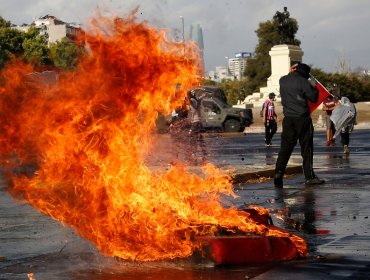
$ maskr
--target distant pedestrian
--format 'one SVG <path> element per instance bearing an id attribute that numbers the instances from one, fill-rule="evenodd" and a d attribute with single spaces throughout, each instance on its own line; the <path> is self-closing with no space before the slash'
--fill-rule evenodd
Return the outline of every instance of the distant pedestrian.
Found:
<path id="1" fill-rule="evenodd" d="M 349 149 L 350 135 L 352 132 L 356 123 L 356 119 L 357 113 L 355 106 L 347 97 L 342 97 L 339 104 L 333 111 L 331 118 L 335 126 L 337 131 L 334 135 L 334 139 L 339 133 L 341 136 L 341 141 L 343 148 L 344 154 L 349 154 Z"/>
<path id="2" fill-rule="evenodd" d="M 188 160 L 192 163 L 197 164 L 197 152 L 199 147 L 202 156 L 201 160 L 202 164 L 206 159 L 206 152 L 204 139 L 202 134 L 201 113 L 201 102 L 202 96 L 196 96 L 195 91 L 191 90 L 188 95 L 189 101 L 190 110 L 189 110 L 191 126 L 189 132 L 190 146 L 191 158 Z"/>
<path id="3" fill-rule="evenodd" d="M 276 120 L 277 116 L 275 110 L 274 102 L 275 100 L 275 93 L 271 92 L 268 97 L 265 101 L 263 107 L 263 117 L 262 115 L 264 125 L 265 127 L 265 145 L 267 146 L 271 146 L 272 142 L 271 141 L 277 130 L 277 124 Z"/>
<path id="4" fill-rule="evenodd" d="M 172 152 L 174 159 L 179 160 L 182 154 L 187 160 L 189 157 L 188 153 L 189 149 L 188 132 L 190 128 L 190 121 L 188 117 L 188 110 L 185 103 L 182 106 L 177 108 L 172 112 L 172 116 L 170 125 L 169 130 L 172 142 Z"/>
<path id="5" fill-rule="evenodd" d="M 338 103 L 338 98 L 331 94 L 323 101 L 323 105 L 322 109 L 327 112 L 326 113 L 326 145 L 329 146 L 334 146 L 335 144 L 335 140 L 333 137 L 335 132 L 335 128 L 334 124 L 330 118 L 333 110 Z"/>
<path id="6" fill-rule="evenodd" d="M 310 101 L 316 103 L 319 97 L 319 92 L 316 86 L 316 80 L 310 79 L 310 67 L 302 62 L 292 66 L 290 73 L 282 77 L 279 82 L 280 86 L 280 93 L 284 117 L 282 124 L 281 144 L 280 149 L 276 163 L 275 170 L 274 183 L 275 187 L 283 187 L 283 178 L 285 171 L 287 165 L 294 148 L 298 140 L 301 147 L 301 153 L 303 160 L 303 170 L 305 178 L 305 185 L 323 184 L 325 182 L 319 179 L 314 172 L 313 167 L 313 136 L 314 130 L 310 113 L 311 113 L 307 102 Z"/>

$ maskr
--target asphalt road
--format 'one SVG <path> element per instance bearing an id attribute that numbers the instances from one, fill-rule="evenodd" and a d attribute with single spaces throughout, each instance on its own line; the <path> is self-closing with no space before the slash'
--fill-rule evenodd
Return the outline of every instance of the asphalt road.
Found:
<path id="1" fill-rule="evenodd" d="M 326 279 L 370 279 L 370 182 L 370 159 L 369 130 L 355 130 L 351 137 L 351 152 L 348 156 L 344 155 L 340 146 L 325 147 L 325 137 L 322 131 L 316 132 L 314 141 L 315 149 L 314 164 L 317 175 L 326 180 L 327 184 L 316 187 L 306 187 L 301 173 L 285 179 L 284 189 L 275 189 L 269 179 L 257 184 L 235 184 L 235 190 L 239 197 L 232 201 L 235 206 L 240 207 L 246 204 L 253 203 L 270 209 L 274 224 L 304 237 L 308 244 L 310 255 L 307 259 L 254 266 L 222 267 L 215 266 L 211 260 L 200 259 L 197 255 L 188 259 L 163 262 L 141 263 L 119 262 L 113 258 L 103 256 L 88 242 L 80 238 L 69 228 L 37 212 L 27 204 L 14 201 L 5 190 L 6 186 L 4 181 L 0 186 L 0 279 L 90 279 L 106 280 L 111 279 Z M 221 168 L 234 166 L 236 170 L 248 171 L 272 169 L 276 160 L 280 134 L 275 136 L 272 147 L 264 147 L 262 133 L 252 133 L 245 135 L 226 136 L 210 135 L 206 139 L 209 160 Z M 296 148 L 289 164 L 298 166 L 301 162 L 299 147 Z M 283 210 L 283 220 L 274 215 Z"/>
<path id="2" fill-rule="evenodd" d="M 276 225 L 289 230 L 304 237 L 308 244 L 310 255 L 308 259 L 294 262 L 283 263 L 258 275 L 253 279 L 370 279 L 370 210 L 369 206 L 370 194 L 370 156 L 370 146 L 368 141 L 370 134 L 368 130 L 356 130 L 351 136 L 351 153 L 345 156 L 339 143 L 334 147 L 326 147 L 324 132 L 315 132 L 314 145 L 314 163 L 315 171 L 319 177 L 326 180 L 326 184 L 314 187 L 304 187 L 304 178 L 301 173 L 284 180 L 284 189 L 273 188 L 271 180 L 258 184 L 242 184 L 236 187 L 239 198 L 237 204 L 256 204 L 271 209 L 273 218 L 279 209 L 285 211 L 284 220 L 274 219 Z M 276 161 L 278 145 L 268 148 L 252 143 L 262 143 L 263 139 L 260 134 L 252 134 L 247 145 L 236 145 L 232 139 L 224 146 L 240 156 L 253 154 L 252 158 L 248 155 L 247 161 L 269 165 Z M 290 164 L 301 164 L 299 145 L 295 150 Z"/>

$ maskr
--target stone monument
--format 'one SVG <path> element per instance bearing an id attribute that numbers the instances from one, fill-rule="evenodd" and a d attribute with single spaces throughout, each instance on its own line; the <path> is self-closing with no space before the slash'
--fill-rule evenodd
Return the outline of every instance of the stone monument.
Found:
<path id="1" fill-rule="evenodd" d="M 276 95 L 276 101 L 280 103 L 279 79 L 283 76 L 289 73 L 290 67 L 297 62 L 302 62 L 303 52 L 299 46 L 297 46 L 298 41 L 295 38 L 296 27 L 294 20 L 290 18 L 290 14 L 287 9 L 285 6 L 283 12 L 277 11 L 273 18 L 278 27 L 278 29 L 280 44 L 272 47 L 269 53 L 271 60 L 271 75 L 267 80 L 267 87 L 260 88 L 260 92 L 254 93 L 250 96 L 247 96 L 243 103 L 246 104 L 253 104 L 254 107 L 261 105 L 267 97 L 270 92 L 274 92 Z"/>
<path id="2" fill-rule="evenodd" d="M 293 45 L 281 44 L 283 45 L 276 45 L 272 47 L 269 53 L 271 60 L 271 76 L 267 80 L 267 86 L 260 88 L 260 92 L 254 93 L 251 95 L 247 96 L 243 103 L 247 104 L 252 102 L 253 107 L 257 107 L 261 105 L 267 97 L 270 92 L 274 92 L 276 95 L 276 101 L 280 103 L 279 79 L 283 76 L 289 73 L 290 68 L 294 63 L 302 62 L 303 52 L 299 46 Z"/>
<path id="3" fill-rule="evenodd" d="M 279 85 L 279 79 L 283 76 L 289 73 L 291 66 L 296 63 L 302 62 L 303 52 L 299 46 L 293 45 L 276 45 L 270 50 L 269 54 L 271 57 L 271 76 L 267 80 L 267 87 L 260 88 L 260 91 L 265 98 L 270 92 L 274 92 L 278 98 L 280 96 Z"/>

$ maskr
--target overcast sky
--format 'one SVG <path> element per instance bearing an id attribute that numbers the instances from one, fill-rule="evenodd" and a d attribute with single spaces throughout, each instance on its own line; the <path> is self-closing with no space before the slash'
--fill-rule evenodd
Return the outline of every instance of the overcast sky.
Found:
<path id="1" fill-rule="evenodd" d="M 181 29 L 182 24 L 180 16 L 184 16 L 185 33 L 188 33 L 190 24 L 200 24 L 203 30 L 206 71 L 212 70 L 216 66 L 226 65 L 226 56 L 231 57 L 237 52 L 245 51 L 253 52 L 257 43 L 257 37 L 255 33 L 259 23 L 270 20 L 277 11 L 283 11 L 284 6 L 288 7 L 291 16 L 298 21 L 299 29 L 296 36 L 301 42 L 301 46 L 304 52 L 303 61 L 330 73 L 336 70 L 340 59 L 344 59 L 353 71 L 358 67 L 370 69 L 370 0 L 218 0 L 80 0 L 76 1 L 56 0 L 0 0 L 1 5 L 0 15 L 15 24 L 31 23 L 34 17 L 38 17 L 50 14 L 66 22 L 77 22 L 85 25 L 98 9 L 102 11 L 113 12 L 124 18 L 135 6 L 139 6 L 140 19 L 148 20 L 150 24 L 158 27 L 175 28 Z"/>

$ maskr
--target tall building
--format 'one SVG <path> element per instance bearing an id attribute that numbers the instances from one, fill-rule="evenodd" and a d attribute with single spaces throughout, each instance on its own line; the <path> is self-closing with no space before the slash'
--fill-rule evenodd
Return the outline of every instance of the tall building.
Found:
<path id="1" fill-rule="evenodd" d="M 227 71 L 225 66 L 216 66 L 215 69 L 208 72 L 207 78 L 213 81 L 217 82 L 221 82 L 224 80 L 231 80 L 235 79 L 231 76 L 227 74 Z"/>
<path id="2" fill-rule="evenodd" d="M 235 54 L 234 58 L 229 58 L 228 61 L 228 73 L 236 79 L 238 80 L 242 80 L 248 61 L 248 59 L 252 58 L 252 53 L 250 52 L 238 52 L 240 53 L 235 53 Z"/>
<path id="3" fill-rule="evenodd" d="M 190 26 L 189 39 L 197 43 L 198 49 L 199 47 L 199 52 L 201 60 L 201 66 L 204 72 L 204 52 L 203 33 L 200 24 L 196 24 L 196 25 L 191 24 Z"/>

